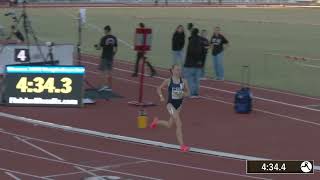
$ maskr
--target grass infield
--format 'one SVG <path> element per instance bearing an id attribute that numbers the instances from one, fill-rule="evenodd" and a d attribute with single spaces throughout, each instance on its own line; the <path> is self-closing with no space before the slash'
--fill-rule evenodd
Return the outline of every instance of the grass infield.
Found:
<path id="1" fill-rule="evenodd" d="M 320 62 L 313 59 L 320 59 L 319 49 L 320 41 L 320 31 L 319 8 L 211 8 L 87 8 L 87 21 L 83 30 L 83 52 L 97 55 L 101 52 L 94 50 L 93 45 L 97 43 L 102 34 L 102 27 L 107 24 L 111 25 L 114 33 L 121 41 L 117 58 L 129 61 L 134 61 L 135 54 L 131 47 L 133 39 L 133 33 L 137 23 L 143 22 L 148 26 L 153 28 L 153 50 L 148 54 L 154 65 L 162 67 L 170 67 L 172 58 L 170 49 L 172 32 L 178 24 L 185 25 L 190 22 L 200 29 L 207 29 L 211 35 L 213 27 L 218 25 L 222 27 L 222 31 L 229 40 L 231 46 L 225 53 L 226 80 L 241 81 L 240 70 L 242 65 L 251 65 L 251 77 L 252 84 L 265 87 L 289 91 L 312 96 L 320 96 L 320 84 L 318 79 L 320 72 Z M 77 22 L 76 18 L 79 8 L 36 8 L 27 10 L 37 36 L 43 41 L 53 41 L 59 43 L 77 43 Z M 3 15 L 9 9 L 0 9 L 0 23 L 7 32 L 12 19 Z M 305 60 L 302 64 L 290 61 L 288 56 L 293 56 L 309 58 L 314 60 Z M 212 76 L 212 61 L 209 53 L 207 60 L 206 68 L 208 75 Z"/>

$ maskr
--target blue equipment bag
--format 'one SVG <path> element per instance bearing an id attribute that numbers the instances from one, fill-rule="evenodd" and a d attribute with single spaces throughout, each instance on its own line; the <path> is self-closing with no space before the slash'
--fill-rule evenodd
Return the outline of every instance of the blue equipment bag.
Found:
<path id="1" fill-rule="evenodd" d="M 249 66 L 243 66 L 242 71 L 242 78 L 241 89 L 239 90 L 235 93 L 235 97 L 234 106 L 235 112 L 244 114 L 249 113 L 252 111 L 252 95 L 251 91 L 249 87 L 250 79 L 250 70 Z M 245 84 L 245 82 L 245 72 L 247 75 L 247 79 Z"/>

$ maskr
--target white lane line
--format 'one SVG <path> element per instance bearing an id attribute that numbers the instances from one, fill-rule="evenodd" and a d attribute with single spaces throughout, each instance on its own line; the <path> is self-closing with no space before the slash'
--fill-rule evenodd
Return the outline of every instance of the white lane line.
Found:
<path id="1" fill-rule="evenodd" d="M 103 151 L 87 148 L 60 143 L 34 138 L 13 133 L 6 132 L 4 131 L 0 131 L 2 133 L 14 136 L 17 136 L 30 139 L 37 141 L 48 143 L 71 148 L 83 150 L 92 152 L 96 153 L 109 155 L 137 160 L 153 162 L 153 163 L 167 165 L 171 166 L 180 167 L 188 169 L 197 170 L 212 173 L 227 174 L 225 175 L 244 176 L 250 178 L 257 179 L 261 179 L 261 178 L 253 176 L 244 175 L 222 171 L 215 170 L 197 167 L 185 165 L 177 163 L 172 163 L 164 161 L 155 160 L 137 157 L 138 156 L 131 156 L 120 154 Z M 230 157 L 219 156 L 217 156 L 221 158 L 230 159 Z M 262 160 L 265 158 L 250 158 L 253 159 L 258 160 Z M 243 160 L 245 159 L 236 158 L 238 159 L 233 159 L 231 158 L 233 160 Z M 101 136 L 93 135 L 96 137 L 103 137 Z M 84 133 L 79 132 L 78 133 L 82 134 Z M 151 144 L 150 144 L 152 146 L 156 146 Z M 131 142 L 129 143 L 133 143 L 135 142 Z M 86 135 L 88 135 L 89 134 L 84 134 Z M 68 130 L 71 131 L 73 130 Z M 160 143 L 155 143 L 158 144 Z"/>
<path id="2" fill-rule="evenodd" d="M 284 105 L 291 106 L 299 108 L 305 108 L 309 110 L 314 110 L 314 109 L 302 106 L 292 104 L 283 102 L 261 97 L 255 96 L 254 98 L 261 100 L 273 102 L 274 103 L 278 103 Z M 90 27 L 100 32 L 100 33 L 103 32 L 101 27 L 100 29 L 100 27 L 96 25 L 91 23 L 87 23 Z M 125 45 L 129 47 L 132 49 L 134 48 L 131 44 L 119 38 L 118 37 L 119 42 L 121 42 Z M 216 88 L 214 88 L 215 90 L 234 94 L 234 92 L 220 89 Z M 288 94 L 298 96 L 296 95 L 292 93 L 286 93 L 279 91 L 279 93 L 281 92 L 283 94 Z M 78 18 L 76 16 L 69 14 L 68 15 L 74 18 Z M 202 86 L 200 87 L 206 88 L 209 86 Z M 315 110 L 319 112 L 320 112 L 320 110 Z M 132 65 L 133 64 L 127 63 L 128 64 Z M 257 89 L 259 88 L 254 87 Z M 316 99 L 319 100 L 320 100 L 320 99 Z M 92 57 L 94 57 L 93 55 Z M 261 87 L 260 89 L 262 89 Z M 297 95 L 299 96 L 301 95 Z M 306 95 L 305 97 L 307 97 Z M 131 71 L 130 72 L 131 74 Z"/>
<path id="3" fill-rule="evenodd" d="M 38 150 L 39 150 L 44 153 L 54 158 L 59 160 L 64 161 L 64 159 L 44 149 L 30 142 L 28 142 L 28 141 L 17 136 L 15 136 L 16 139 Z M 76 168 L 81 170 L 80 167 L 74 167 Z M 86 171 L 83 172 L 87 173 Z M 92 175 L 91 173 L 90 175 Z M 102 178 L 101 180 L 103 180 Z"/>
<path id="4" fill-rule="evenodd" d="M 275 116 L 292 120 L 302 123 L 309 124 L 313 125 L 320 126 L 320 123 L 318 123 L 306 120 L 299 118 L 289 116 L 276 113 L 275 113 L 261 109 L 257 108 L 253 108 L 253 110 L 261 112 L 267 114 Z M 216 99 L 212 97 L 208 96 L 200 96 L 200 98 L 201 98 L 213 101 L 220 102 L 225 104 L 232 105 L 232 106 L 235 104 L 222 100 Z M 129 82 L 136 84 L 140 84 L 139 83 L 138 81 L 135 81 L 124 78 L 116 77 L 112 77 L 115 79 L 121 80 Z M 144 85 L 150 87 L 157 88 L 158 86 L 146 83 L 144 83 Z M 99 74 L 99 73 L 92 71 L 86 71 L 95 74 Z"/>
<path id="5" fill-rule="evenodd" d="M 112 168 L 120 168 L 125 166 L 134 165 L 145 163 L 151 162 L 147 160 L 141 160 L 139 161 L 129 162 L 114 164 L 108 166 L 104 166 L 100 168 L 109 168 L 107 169 Z"/>
<path id="6" fill-rule="evenodd" d="M 251 88 L 265 91 L 270 92 L 272 92 L 287 95 L 294 96 L 307 99 L 315 100 L 320 101 L 320 98 L 313 97 L 297 94 L 288 92 L 278 91 L 280 90 L 269 89 L 261 87 L 259 87 L 251 86 Z M 233 85 L 238 86 L 240 86 L 240 83 L 228 81 L 225 81 L 224 83 Z M 118 63 L 125 64 L 132 66 L 133 64 L 124 60 L 119 60 Z M 169 72 L 168 69 L 165 68 L 157 67 L 157 70 L 160 71 L 168 73 Z M 85 54 L 85 56 L 96 58 L 97 58 L 97 56 L 88 54 Z M 206 81 L 214 81 L 210 79 L 209 79 Z"/>
<path id="7" fill-rule="evenodd" d="M 103 33 L 103 30 L 101 29 L 104 29 L 95 24 L 91 23 L 89 23 L 88 19 L 87 22 L 85 24 L 89 26 L 87 27 L 92 27 L 90 28 L 99 32 L 99 33 Z M 130 49 L 134 49 L 134 46 L 124 40 L 123 40 L 118 37 L 117 36 L 118 41 L 122 43 L 126 46 L 130 48 Z M 68 13 L 63 11 L 64 13 L 65 14 L 70 17 L 77 19 L 80 17 L 74 16 L 76 15 L 70 14 Z"/>
<path id="8" fill-rule="evenodd" d="M 320 112 L 320 109 L 315 109 L 299 105 L 292 104 L 280 101 L 272 100 L 273 99 L 264 98 L 256 96 L 253 96 L 254 99 L 262 100 L 263 101 L 275 103 L 283 105 L 292 107 L 297 108 L 313 111 Z M 211 90 L 218 91 L 234 95 L 235 93 L 236 92 L 221 89 L 217 88 L 210 87 L 208 86 L 200 85 L 200 88 Z M 118 70 L 123 72 L 132 73 L 132 71 L 127 70 L 119 68 L 114 67 L 113 69 Z M 86 61 L 81 61 L 84 63 L 88 64 L 95 65 L 97 66 L 98 64 Z M 155 76 L 153 77 L 159 79 L 163 80 L 166 79 L 166 78 L 159 76 Z"/>
<path id="9" fill-rule="evenodd" d="M 58 128 L 56 124 L 44 122 L 28 118 L 22 117 L 17 116 L 1 112 L 0 115 L 1 116 L 30 123 L 34 124 L 38 124 L 47 127 L 70 130 L 70 128 L 74 129 L 78 129 L 72 131 L 76 131 L 80 133 L 90 134 L 98 136 L 103 137 L 114 139 L 121 139 L 119 140 L 135 143 L 141 144 L 141 141 L 143 142 L 142 144 L 148 144 L 148 145 L 161 147 L 173 149 L 178 148 L 180 147 L 172 145 L 165 143 L 159 142 L 146 140 L 142 140 L 135 138 L 123 136 L 113 135 L 105 133 L 101 133 L 89 130 L 85 130 L 77 128 L 73 128 L 69 126 L 67 126 L 57 125 L 62 127 L 59 127 Z M 244 160 L 253 159 L 257 159 L 261 160 L 266 158 L 261 158 L 257 157 L 247 156 L 236 154 L 222 152 L 196 148 L 191 148 L 190 151 L 192 151 L 207 155 L 211 155 L 221 157 L 239 159 Z M 296 118 L 291 117 L 262 110 L 258 109 L 254 109 L 261 112 L 281 117 L 283 117 L 297 121 L 307 123 L 311 123 L 312 125 L 312 122 L 307 121 Z M 220 100 L 208 97 L 201 97 L 211 99 L 211 101 L 215 101 L 231 105 L 234 105 L 231 103 Z M 140 82 L 130 80 L 123 78 L 116 78 L 122 80 L 123 80 L 137 84 Z M 320 166 L 314 166 L 314 170 L 320 171 Z M 157 87 L 157 86 L 149 84 L 145 84 L 146 86 L 153 87 Z M 91 72 L 95 74 L 100 74 L 96 72 L 95 72 Z M 316 123 L 315 125 L 320 125 Z"/>
<path id="10" fill-rule="evenodd" d="M 13 174 L 9 172 L 5 172 L 5 174 L 6 174 L 12 178 L 16 180 L 23 180 Z"/>
<path id="11" fill-rule="evenodd" d="M 3 148 L 0 148 L 0 151 L 2 151 L 10 153 L 17 154 L 23 156 L 29 157 L 37 159 L 45 160 L 50 162 L 54 162 L 58 163 L 63 164 L 74 166 L 77 166 L 86 168 L 99 170 L 105 172 L 111 172 L 113 173 L 125 175 L 134 177 L 139 178 L 154 180 L 162 180 L 158 178 L 156 178 L 145 176 L 129 173 L 118 171 L 102 169 L 86 165 L 83 165 L 66 161 L 62 161 L 54 159 L 47 158 L 38 156 L 25 153 L 20 152 L 7 149 Z M 40 178 L 44 179 L 48 179 L 50 178 L 42 177 Z"/>
<path id="12" fill-rule="evenodd" d="M 59 160 L 64 161 L 64 159 L 44 149 L 38 146 L 23 139 L 17 136 L 15 138 L 20 141 L 40 151 L 54 158 Z"/>
<path id="13" fill-rule="evenodd" d="M 90 23 L 86 23 L 88 26 L 96 30 L 101 33 L 103 32 L 101 27 L 98 26 L 94 24 Z M 127 42 L 123 40 L 118 37 L 117 36 L 118 41 L 122 43 L 126 46 L 130 48 L 130 49 L 134 49 L 134 47 L 130 44 Z"/>
<path id="14" fill-rule="evenodd" d="M 320 123 L 316 123 L 316 122 L 309 121 L 302 119 L 289 116 L 276 113 L 275 113 L 268 111 L 256 108 L 253 108 L 253 110 L 267 114 L 280 117 L 284 118 L 289 119 L 300 122 L 300 123 L 304 123 L 313 125 L 320 126 Z M 202 98 L 209 100 L 218 102 L 226 104 L 231 105 L 233 106 L 234 104 L 232 103 L 217 99 L 214 98 L 209 96 L 199 96 Z"/>
<path id="15" fill-rule="evenodd" d="M 48 180 L 54 180 L 54 179 L 43 177 L 38 176 L 22 172 L 8 169 L 4 168 L 0 168 L 0 170 L 11 173 L 22 175 L 34 178 Z"/>
<path id="16" fill-rule="evenodd" d="M 123 163 L 116 164 L 104 166 L 99 167 L 97 168 L 107 169 L 114 168 L 118 168 L 130 165 L 134 165 L 144 163 L 151 162 L 149 161 L 144 161 L 146 160 L 140 161 L 140 160 L 138 161 Z M 45 176 L 46 177 L 58 177 L 72 175 L 79 174 L 83 174 L 83 172 L 79 171 L 75 172 L 73 172 L 57 174 Z M 87 170 L 90 172 L 96 172 L 100 170 L 98 170 Z"/>
<path id="17" fill-rule="evenodd" d="M 320 107 L 320 102 L 319 104 L 315 104 L 305 105 L 308 107 L 317 108 L 315 107 Z"/>
<path id="18" fill-rule="evenodd" d="M 75 167 L 76 169 L 80 169 L 79 170 L 84 172 L 90 175 L 95 177 L 96 179 L 97 180 L 103 180 L 105 179 L 101 177 L 91 171 L 89 171 L 83 168 L 76 166 Z"/>

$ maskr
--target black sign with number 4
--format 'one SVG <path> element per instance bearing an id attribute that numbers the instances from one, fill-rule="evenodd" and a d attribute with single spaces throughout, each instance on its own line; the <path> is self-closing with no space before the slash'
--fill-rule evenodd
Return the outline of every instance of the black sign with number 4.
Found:
<path id="1" fill-rule="evenodd" d="M 15 49 L 14 58 L 16 62 L 29 62 L 30 60 L 29 49 Z"/>

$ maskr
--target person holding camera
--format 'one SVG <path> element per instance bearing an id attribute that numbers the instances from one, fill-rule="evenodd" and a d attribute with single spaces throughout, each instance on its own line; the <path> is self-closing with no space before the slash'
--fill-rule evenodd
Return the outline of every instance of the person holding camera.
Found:
<path id="1" fill-rule="evenodd" d="M 118 44 L 117 42 L 117 38 L 113 35 L 111 33 L 111 27 L 108 25 L 104 27 L 104 29 L 105 35 L 100 39 L 100 43 L 95 45 L 95 49 L 100 50 L 102 47 L 101 61 L 99 67 L 101 71 L 104 78 L 104 81 L 102 87 L 98 90 L 101 91 L 112 91 L 112 69 L 113 65 L 114 57 L 117 51 Z"/>

